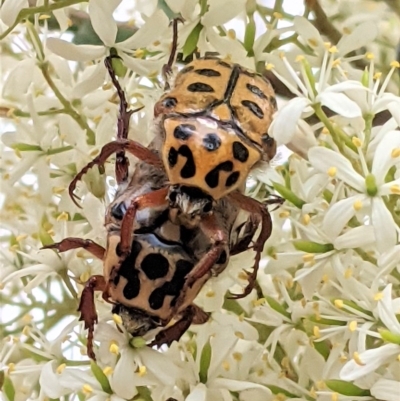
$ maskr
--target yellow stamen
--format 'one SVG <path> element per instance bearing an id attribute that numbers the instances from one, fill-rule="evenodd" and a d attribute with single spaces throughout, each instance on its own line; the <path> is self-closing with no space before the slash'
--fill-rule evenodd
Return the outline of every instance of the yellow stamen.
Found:
<path id="1" fill-rule="evenodd" d="M 63 193 L 65 191 L 65 187 L 60 187 L 56 186 L 52 188 L 52 193 L 56 195 Z"/>
<path id="2" fill-rule="evenodd" d="M 339 399 L 338 393 L 337 392 L 333 392 L 331 395 L 331 400 L 334 401 L 338 401 Z"/>
<path id="3" fill-rule="evenodd" d="M 256 308 L 256 306 L 260 306 L 264 304 L 265 304 L 266 300 L 265 298 L 260 298 L 258 299 L 253 301 L 253 304 Z"/>
<path id="4" fill-rule="evenodd" d="M 266 63 L 265 65 L 265 69 L 268 71 L 269 71 L 275 68 L 274 64 L 270 63 Z"/>
<path id="5" fill-rule="evenodd" d="M 314 254 L 304 254 L 302 258 L 304 262 L 314 262 L 315 259 Z"/>
<path id="6" fill-rule="evenodd" d="M 237 362 L 241 361 L 243 356 L 242 353 L 238 352 L 234 352 L 232 355 L 234 360 L 239 361 Z"/>
<path id="7" fill-rule="evenodd" d="M 336 308 L 340 308 L 339 309 L 343 308 L 344 303 L 342 299 L 335 299 L 335 301 L 333 303 L 335 304 Z"/>
<path id="8" fill-rule="evenodd" d="M 119 353 L 119 348 L 117 344 L 113 343 L 112 343 L 109 348 L 110 353 L 112 353 L 116 355 L 120 354 Z"/>
<path id="9" fill-rule="evenodd" d="M 349 324 L 349 330 L 352 332 L 356 331 L 357 329 L 358 324 L 357 321 L 351 321 Z"/>
<path id="10" fill-rule="evenodd" d="M 146 366 L 143 365 L 139 367 L 138 371 L 138 375 L 141 377 L 145 376 L 147 374 L 147 370 Z"/>
<path id="11" fill-rule="evenodd" d="M 395 60 L 390 63 L 390 67 L 395 68 L 400 68 L 400 62 L 396 60 Z"/>
<path id="12" fill-rule="evenodd" d="M 324 274 L 322 277 L 321 281 L 324 283 L 328 283 L 329 282 L 329 278 L 328 274 Z"/>
<path id="13" fill-rule="evenodd" d="M 236 38 L 236 33 L 234 29 L 229 29 L 227 32 L 228 39 L 229 38 L 233 40 L 237 39 Z"/>
<path id="14" fill-rule="evenodd" d="M 339 59 L 335 59 L 337 60 L 334 60 L 332 64 L 332 68 L 336 68 L 341 64 L 341 60 Z"/>
<path id="15" fill-rule="evenodd" d="M 80 275 L 80 279 L 81 283 L 86 283 L 88 280 L 90 276 L 90 273 L 87 271 L 86 271 Z"/>
<path id="16" fill-rule="evenodd" d="M 274 18 L 279 19 L 283 19 L 283 15 L 282 14 L 278 12 L 274 12 L 273 15 Z"/>
<path id="17" fill-rule="evenodd" d="M 379 292 L 374 295 L 374 300 L 377 301 L 382 300 L 384 295 L 383 294 L 382 292 Z"/>
<path id="18" fill-rule="evenodd" d="M 354 352 L 353 354 L 353 358 L 356 363 L 361 366 L 363 366 L 366 364 L 361 361 L 360 356 L 358 352 Z"/>
<path id="19" fill-rule="evenodd" d="M 121 316 L 120 316 L 117 314 L 113 314 L 113 317 L 112 315 L 113 320 L 116 324 L 120 325 L 122 324 L 122 320 Z"/>
<path id="20" fill-rule="evenodd" d="M 374 58 L 374 54 L 370 52 L 367 52 L 365 55 L 365 57 L 369 60 L 373 60 Z"/>
<path id="21" fill-rule="evenodd" d="M 344 277 L 347 279 L 353 276 L 352 275 L 353 273 L 352 268 L 347 268 L 344 273 Z"/>
<path id="22" fill-rule="evenodd" d="M 398 185 L 392 185 L 390 188 L 391 193 L 398 195 L 400 195 L 400 186 Z"/>
<path id="23" fill-rule="evenodd" d="M 304 60 L 305 59 L 304 55 L 299 55 L 295 58 L 295 62 L 300 62 Z"/>
<path id="24" fill-rule="evenodd" d="M 313 329 L 313 333 L 315 338 L 320 338 L 321 334 L 320 336 L 320 328 L 318 326 L 314 326 Z"/>
<path id="25" fill-rule="evenodd" d="M 338 53 L 338 50 L 336 46 L 331 46 L 328 50 L 328 52 L 332 54 L 337 53 Z"/>
<path id="26" fill-rule="evenodd" d="M 339 360 L 341 360 L 339 361 L 343 363 L 347 362 L 348 358 L 345 354 L 341 354 Z"/>
<path id="27" fill-rule="evenodd" d="M 208 290 L 206 293 L 206 297 L 213 298 L 211 297 L 215 297 L 215 291 L 211 290 Z"/>
<path id="28" fill-rule="evenodd" d="M 363 206 L 363 204 L 361 200 L 358 200 L 353 203 L 353 208 L 357 211 L 361 210 Z"/>
<path id="29" fill-rule="evenodd" d="M 144 50 L 139 48 L 140 49 L 136 49 L 133 53 L 135 58 L 143 58 L 145 53 Z"/>
<path id="30" fill-rule="evenodd" d="M 327 172 L 330 177 L 332 178 L 336 176 L 337 172 L 337 168 L 335 167 L 330 167 Z"/>
<path id="31" fill-rule="evenodd" d="M 64 363 L 60 364 L 56 369 L 56 373 L 58 374 L 61 374 L 65 369 L 66 368 L 66 364 Z"/>
<path id="32" fill-rule="evenodd" d="M 358 147 L 358 148 L 362 146 L 362 141 L 357 137 L 353 137 L 352 139 L 352 143 L 357 147 Z"/>
<path id="33" fill-rule="evenodd" d="M 302 218 L 303 218 L 303 222 L 306 226 L 307 225 L 310 223 L 311 219 L 310 215 L 308 214 L 304 214 Z"/>
<path id="34" fill-rule="evenodd" d="M 29 336 L 30 332 L 30 327 L 28 326 L 24 326 L 23 331 L 22 329 L 22 334 L 26 336 Z"/>
<path id="35" fill-rule="evenodd" d="M 103 372 L 106 376 L 110 376 L 113 372 L 113 370 L 110 366 L 106 366 L 103 370 Z"/>
<path id="36" fill-rule="evenodd" d="M 39 20 L 45 20 L 51 18 L 51 16 L 47 14 L 43 14 L 39 16 Z"/>
<path id="37" fill-rule="evenodd" d="M 282 218 L 288 218 L 290 216 L 290 212 L 288 211 L 283 211 L 279 213 L 279 217 Z"/>
<path id="38" fill-rule="evenodd" d="M 236 337 L 238 337 L 240 339 L 244 339 L 244 337 L 243 333 L 239 331 L 235 331 L 235 333 L 234 333 Z"/>
<path id="39" fill-rule="evenodd" d="M 230 369 L 230 365 L 228 361 L 223 361 L 222 364 L 222 366 L 225 371 L 229 371 Z"/>
<path id="40" fill-rule="evenodd" d="M 15 371 L 15 364 L 13 363 L 9 363 L 8 366 L 8 374 L 13 373 L 11 372 Z"/>
<path id="41" fill-rule="evenodd" d="M 373 77 L 374 80 L 377 80 L 381 78 L 382 74 L 381 72 L 376 72 Z"/>
<path id="42" fill-rule="evenodd" d="M 93 388 L 88 384 L 84 384 L 82 387 L 82 391 L 85 395 L 89 395 L 93 392 Z"/>
<path id="43" fill-rule="evenodd" d="M 69 215 L 68 213 L 64 211 L 65 212 L 60 213 L 57 218 L 56 220 L 59 221 L 68 221 L 69 219 Z"/>
<path id="44" fill-rule="evenodd" d="M 331 46 L 331 42 L 324 42 L 324 46 L 327 51 Z"/>
<path id="45" fill-rule="evenodd" d="M 400 156 L 400 148 L 396 148 L 392 150 L 391 155 L 392 158 L 396 158 Z"/>

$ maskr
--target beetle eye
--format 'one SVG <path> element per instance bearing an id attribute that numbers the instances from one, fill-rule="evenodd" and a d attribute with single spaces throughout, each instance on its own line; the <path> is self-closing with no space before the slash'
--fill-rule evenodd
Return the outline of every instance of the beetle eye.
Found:
<path id="1" fill-rule="evenodd" d="M 177 192 L 170 192 L 169 195 L 169 199 L 171 203 L 175 203 L 176 201 L 177 196 Z"/>
<path id="2" fill-rule="evenodd" d="M 211 202 L 207 202 L 204 206 L 203 208 L 203 212 L 205 213 L 209 213 L 212 209 L 212 204 Z"/>
<path id="3" fill-rule="evenodd" d="M 166 97 L 162 102 L 163 106 L 167 108 L 171 108 L 175 106 L 177 103 L 177 99 L 172 97 Z"/>

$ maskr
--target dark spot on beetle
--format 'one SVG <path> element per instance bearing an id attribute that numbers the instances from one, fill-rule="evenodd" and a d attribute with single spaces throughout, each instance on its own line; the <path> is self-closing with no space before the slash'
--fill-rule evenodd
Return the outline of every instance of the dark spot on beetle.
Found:
<path id="1" fill-rule="evenodd" d="M 217 264 L 222 264 L 226 263 L 227 259 L 227 254 L 225 250 L 223 250 L 218 259 L 216 263 Z"/>
<path id="2" fill-rule="evenodd" d="M 241 142 L 235 141 L 232 146 L 233 156 L 236 160 L 238 160 L 243 163 L 247 161 L 249 156 L 249 152 L 248 150 Z"/>
<path id="3" fill-rule="evenodd" d="M 195 130 L 196 129 L 194 125 L 188 124 L 180 124 L 182 125 L 178 125 L 174 130 L 174 137 L 177 139 L 183 140 L 187 140 L 193 133 Z"/>
<path id="4" fill-rule="evenodd" d="M 120 203 L 113 205 L 111 209 L 111 216 L 118 220 L 122 220 L 125 214 L 127 209 L 125 204 L 124 202 L 120 202 Z"/>
<path id="5" fill-rule="evenodd" d="M 140 280 L 138 274 L 139 273 L 136 269 L 132 269 L 135 274 L 131 274 L 130 278 L 126 284 L 123 290 L 123 296 L 129 300 L 134 298 L 137 297 L 140 291 Z"/>
<path id="6" fill-rule="evenodd" d="M 218 60 L 218 64 L 227 68 L 230 68 L 231 70 L 232 66 L 232 65 L 224 61 L 220 60 Z"/>
<path id="7" fill-rule="evenodd" d="M 205 69 L 196 69 L 195 72 L 196 73 L 203 76 L 212 77 L 217 77 L 221 76 L 220 72 L 216 71 L 216 70 L 204 68 Z"/>
<path id="8" fill-rule="evenodd" d="M 166 257 L 160 254 L 154 253 L 153 254 L 149 254 L 144 257 L 141 263 L 141 267 L 143 271 L 150 280 L 155 280 L 159 278 L 162 278 L 166 276 L 169 270 L 169 263 Z"/>
<path id="9" fill-rule="evenodd" d="M 275 97 L 274 96 L 270 96 L 269 100 L 271 104 L 276 111 L 277 108 L 277 101 Z"/>
<path id="10" fill-rule="evenodd" d="M 113 283 L 116 287 L 117 286 L 120 280 L 120 276 L 118 273 L 113 279 Z"/>
<path id="11" fill-rule="evenodd" d="M 264 114 L 260 107 L 254 102 L 248 100 L 244 100 L 240 103 L 245 107 L 248 108 L 254 115 L 260 119 L 264 118 Z"/>
<path id="12" fill-rule="evenodd" d="M 171 108 L 177 105 L 177 99 L 173 97 L 167 97 L 162 101 L 162 105 L 166 108 Z"/>
<path id="13" fill-rule="evenodd" d="M 268 97 L 263 93 L 261 89 L 254 85 L 247 83 L 246 86 L 248 90 L 257 96 L 262 99 L 268 99 Z"/>
<path id="14" fill-rule="evenodd" d="M 188 66 L 184 68 L 178 73 L 181 74 L 185 74 L 193 70 L 194 68 L 194 66 Z"/>
<path id="15" fill-rule="evenodd" d="M 221 143 L 221 140 L 217 134 L 213 133 L 208 133 L 203 139 L 203 145 L 205 148 L 207 150 L 211 152 L 216 150 L 220 147 Z"/>
<path id="16" fill-rule="evenodd" d="M 195 234 L 193 229 L 190 229 L 182 225 L 179 227 L 180 233 L 180 235 L 179 235 L 181 243 L 185 244 L 190 242 L 193 238 Z"/>
<path id="17" fill-rule="evenodd" d="M 213 169 L 206 175 L 205 180 L 207 184 L 210 188 L 215 188 L 218 186 L 219 182 L 219 175 L 220 171 L 225 171 L 229 172 L 232 171 L 233 167 L 233 163 L 230 161 L 226 161 L 222 163 L 221 163 Z"/>
<path id="18" fill-rule="evenodd" d="M 165 290 L 163 287 L 159 287 L 161 288 L 156 288 L 151 294 L 149 298 L 149 303 L 150 307 L 154 310 L 158 310 L 159 309 L 163 306 L 164 300 L 166 295 Z"/>
<path id="19" fill-rule="evenodd" d="M 214 90 L 210 85 L 200 82 L 196 82 L 191 84 L 187 87 L 187 89 L 188 91 L 193 92 L 214 92 Z"/>
<path id="20" fill-rule="evenodd" d="M 124 277 L 129 281 L 130 281 L 131 275 L 133 275 L 138 274 L 133 272 L 135 270 L 136 260 L 138 256 L 142 249 L 142 245 L 137 241 L 132 242 L 131 252 L 129 254 L 121 264 L 119 271 L 119 274 Z"/>
<path id="21" fill-rule="evenodd" d="M 178 151 L 173 147 L 171 147 L 168 154 L 168 162 L 171 167 L 173 167 L 176 165 L 178 157 Z"/>
<path id="22" fill-rule="evenodd" d="M 179 148 L 178 153 L 187 159 L 185 164 L 182 169 L 180 173 L 182 178 L 190 178 L 194 176 L 196 172 L 196 168 L 194 160 L 193 155 L 190 149 L 187 145 L 183 145 Z"/>
<path id="23" fill-rule="evenodd" d="M 243 68 L 241 68 L 241 73 L 252 78 L 259 76 L 260 76 L 260 74 L 253 72 L 250 71 Z"/>
<path id="24" fill-rule="evenodd" d="M 193 263 L 187 260 L 183 259 L 176 261 L 176 272 L 174 276 L 179 273 L 180 276 L 184 278 L 189 272 L 193 269 L 194 265 Z"/>
<path id="25" fill-rule="evenodd" d="M 238 181 L 240 174 L 239 172 L 234 172 L 230 174 L 226 180 L 226 184 L 225 182 L 226 187 L 230 187 L 232 186 Z"/>

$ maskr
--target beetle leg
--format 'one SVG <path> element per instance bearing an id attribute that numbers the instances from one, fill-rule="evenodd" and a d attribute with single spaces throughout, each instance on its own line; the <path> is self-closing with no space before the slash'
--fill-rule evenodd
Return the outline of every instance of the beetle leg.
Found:
<path id="1" fill-rule="evenodd" d="M 134 225 L 137 211 L 142 209 L 159 207 L 163 205 L 167 205 L 167 200 L 168 186 L 137 197 L 132 200 L 123 218 L 121 225 L 121 240 L 118 246 L 118 252 L 121 258 L 129 253 L 132 245 L 132 239 L 134 232 Z"/>
<path id="2" fill-rule="evenodd" d="M 231 201 L 246 211 L 259 216 L 261 221 L 261 231 L 257 239 L 254 244 L 253 248 L 256 254 L 252 272 L 248 273 L 248 284 L 244 289 L 243 294 L 232 294 L 231 299 L 239 299 L 245 297 L 251 292 L 255 285 L 256 280 L 262 253 L 265 243 L 271 234 L 272 228 L 272 222 L 270 214 L 265 205 L 254 199 L 246 196 L 238 192 L 234 192 L 228 195 L 228 196 Z"/>
<path id="3" fill-rule="evenodd" d="M 161 169 L 163 168 L 163 164 L 158 154 L 157 154 L 135 141 L 129 140 L 120 140 L 111 142 L 103 146 L 99 155 L 86 165 L 75 177 L 69 185 L 69 194 L 75 204 L 80 207 L 77 202 L 78 197 L 74 193 L 77 182 L 80 181 L 84 174 L 90 169 L 96 165 L 103 166 L 107 159 L 114 153 L 123 151 L 127 151 L 141 160 L 149 164 Z"/>
<path id="4" fill-rule="evenodd" d="M 97 312 L 96 312 L 94 300 L 94 291 L 103 291 L 103 298 L 105 298 L 107 290 L 107 284 L 103 276 L 99 275 L 95 275 L 90 277 L 88 281 L 85 284 L 85 286 L 82 292 L 78 310 L 81 314 L 79 320 L 84 322 L 84 327 L 88 330 L 87 343 L 87 353 L 90 358 L 94 360 L 96 359 L 93 349 L 93 341 L 94 325 L 97 324 L 98 320 Z"/>
<path id="5" fill-rule="evenodd" d="M 183 18 L 179 17 L 172 20 L 173 35 L 172 40 L 171 50 L 169 58 L 167 64 L 163 65 L 162 70 L 162 75 L 165 83 L 164 88 L 165 92 L 166 91 L 170 89 L 170 85 L 168 81 L 169 77 L 172 73 L 172 66 L 175 60 L 176 55 L 177 51 L 178 37 L 178 24 L 179 22 L 183 22 Z"/>
<path id="6" fill-rule="evenodd" d="M 250 245 L 253 239 L 254 235 L 258 228 L 261 220 L 258 215 L 250 214 L 248 220 L 246 221 L 240 226 L 236 229 L 239 233 L 244 226 L 243 234 L 239 237 L 235 243 L 230 245 L 230 255 L 233 256 L 239 254 L 248 250 L 252 248 Z"/>
<path id="7" fill-rule="evenodd" d="M 63 252 L 74 249 L 82 248 L 88 251 L 94 256 L 99 259 L 103 260 L 105 252 L 104 248 L 91 240 L 72 237 L 68 237 L 57 243 L 53 243 L 53 244 L 42 247 L 41 249 L 55 249 L 59 252 Z"/>
<path id="8" fill-rule="evenodd" d="M 173 341 L 178 341 L 184 333 L 185 333 L 192 323 L 197 324 L 202 324 L 206 322 L 209 318 L 209 314 L 205 312 L 199 307 L 197 305 L 191 304 L 185 309 L 183 311 L 181 315 L 182 317 L 174 324 L 158 333 L 153 341 L 148 346 L 155 346 L 159 347 L 164 344 L 171 345 Z"/>

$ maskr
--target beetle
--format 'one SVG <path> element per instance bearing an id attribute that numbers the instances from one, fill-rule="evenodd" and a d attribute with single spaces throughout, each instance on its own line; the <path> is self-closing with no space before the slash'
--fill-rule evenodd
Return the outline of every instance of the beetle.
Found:
<path id="1" fill-rule="evenodd" d="M 105 226 L 108 234 L 106 248 L 90 240 L 70 237 L 44 247 L 62 252 L 81 247 L 104 262 L 103 275 L 92 276 L 84 285 L 78 310 L 88 332 L 87 351 L 90 358 L 95 359 L 93 344 L 94 327 L 98 320 L 94 299 L 94 291 L 101 291 L 104 300 L 112 304 L 112 311 L 120 316 L 124 327 L 133 336 L 141 336 L 150 341 L 149 345 L 158 346 L 178 340 L 192 323 L 201 324 L 208 320 L 208 314 L 195 305 L 194 301 L 205 282 L 212 276 L 216 276 L 227 267 L 230 255 L 235 255 L 248 249 L 259 223 L 258 219 L 251 215 L 243 222 L 238 219 L 239 208 L 225 199 L 216 202 L 213 214 L 206 216 L 199 225 L 190 228 L 174 223 L 170 218 L 170 207 L 166 201 L 158 208 L 154 208 L 154 197 L 159 197 L 167 182 L 167 177 L 164 171 L 147 162 L 138 162 L 132 177 L 128 177 L 129 161 L 121 150 L 117 155 L 115 171 L 118 187 L 115 198 L 106 209 Z M 129 110 L 125 96 L 115 76 L 109 56 L 106 60 L 106 65 L 120 98 L 120 110 L 118 120 L 118 139 L 123 139 L 128 134 L 129 118 L 133 111 Z M 139 206 L 132 209 L 132 200 Z"/>
<path id="2" fill-rule="evenodd" d="M 191 228 L 209 223 L 217 242 L 227 245 L 227 237 L 218 237 L 219 228 L 212 216 L 218 201 L 222 199 L 254 215 L 261 225 L 261 231 L 253 247 L 256 253 L 252 271 L 248 276 L 248 283 L 242 294 L 235 294 L 234 298 L 241 298 L 249 294 L 254 287 L 262 251 L 272 229 L 272 221 L 266 205 L 241 193 L 247 176 L 256 163 L 262 160 L 269 162 L 276 152 L 276 143 L 267 133 L 276 104 L 272 87 L 265 78 L 236 64 L 213 58 L 204 58 L 193 61 L 179 73 L 172 88 L 155 104 L 155 126 L 158 132 L 153 147 L 145 147 L 139 143 L 122 136 L 104 146 L 99 155 L 84 167 L 76 176 L 69 186 L 70 196 L 79 207 L 74 190 L 84 174 L 95 165 L 102 166 L 113 153 L 121 154 L 126 151 L 148 164 L 165 172 L 168 179 L 164 181 L 164 186 L 137 199 L 132 198 L 128 210 L 133 217 L 143 207 L 159 208 L 168 203 L 171 222 Z M 174 20 L 174 35 L 171 55 L 176 54 L 177 42 L 177 20 Z M 174 60 L 172 55 L 163 71 L 169 71 Z"/>

